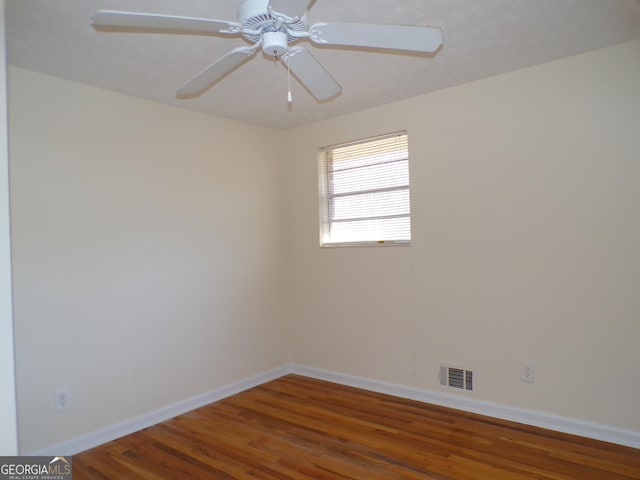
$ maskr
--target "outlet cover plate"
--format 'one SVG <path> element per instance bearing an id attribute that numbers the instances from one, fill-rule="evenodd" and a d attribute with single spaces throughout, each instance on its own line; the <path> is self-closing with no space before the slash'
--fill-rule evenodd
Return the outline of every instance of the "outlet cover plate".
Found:
<path id="1" fill-rule="evenodd" d="M 54 399 L 56 412 L 60 413 L 67 411 L 71 408 L 71 403 L 70 388 L 62 388 L 55 391 Z"/>
<path id="2" fill-rule="evenodd" d="M 531 383 L 535 383 L 535 364 L 531 362 L 522 362 L 521 365 L 520 378 L 522 382 Z"/>

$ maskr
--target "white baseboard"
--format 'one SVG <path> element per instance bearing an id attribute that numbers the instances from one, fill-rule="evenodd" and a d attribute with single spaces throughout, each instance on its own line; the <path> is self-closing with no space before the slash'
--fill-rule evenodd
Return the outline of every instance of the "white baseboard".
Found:
<path id="1" fill-rule="evenodd" d="M 66 455 L 70 456 L 170 419 L 203 406 L 220 400 L 291 373 L 405 398 L 526 424 L 636 448 L 640 448 L 640 432 L 623 429 L 537 411 L 497 404 L 466 397 L 410 387 L 306 366 L 293 364 L 276 368 L 218 388 L 206 393 L 193 397 L 145 414 L 70 440 L 49 446 L 37 451 L 20 454 L 43 456 Z"/>
<path id="2" fill-rule="evenodd" d="M 528 409 L 492 403 L 472 398 L 421 389 L 345 374 L 295 364 L 292 369 L 292 373 L 377 392 L 461 410 L 561 432 L 636 448 L 640 448 L 640 432 L 605 425 Z"/>
<path id="3" fill-rule="evenodd" d="M 212 403 L 288 374 L 292 372 L 292 367 L 288 364 L 215 389 L 211 391 L 173 404 L 148 413 L 70 440 L 49 446 L 36 452 L 22 453 L 23 455 L 42 456 L 66 455 L 70 456 L 165 421 L 208 404 Z"/>

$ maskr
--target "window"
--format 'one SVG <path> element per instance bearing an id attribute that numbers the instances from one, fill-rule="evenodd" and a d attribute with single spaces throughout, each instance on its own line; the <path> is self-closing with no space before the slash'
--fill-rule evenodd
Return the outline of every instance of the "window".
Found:
<path id="1" fill-rule="evenodd" d="M 406 131 L 320 149 L 319 162 L 320 204 L 320 246 L 400 244 L 408 244 L 411 238 L 408 142 Z"/>

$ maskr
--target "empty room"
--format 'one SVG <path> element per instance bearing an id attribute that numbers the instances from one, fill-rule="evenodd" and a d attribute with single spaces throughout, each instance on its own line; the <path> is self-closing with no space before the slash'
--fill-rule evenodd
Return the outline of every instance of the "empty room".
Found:
<path id="1" fill-rule="evenodd" d="M 405 479 L 640 479 L 640 3 L 636 0 L 443 1 L 231 0 L 3 0 L 0 157 L 1 424 L 0 455 L 66 458 L 76 480 L 114 478 Z"/>

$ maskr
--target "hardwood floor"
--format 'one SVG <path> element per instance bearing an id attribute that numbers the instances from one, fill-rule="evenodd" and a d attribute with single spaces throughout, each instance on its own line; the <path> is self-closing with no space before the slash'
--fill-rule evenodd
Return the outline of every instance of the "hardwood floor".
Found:
<path id="1" fill-rule="evenodd" d="M 610 444 L 352 388 L 294 375 L 289 375 L 73 457 L 73 480 L 98 479 L 349 479 L 516 480 L 520 479 L 587 480 L 640 479 L 640 450 Z"/>

